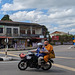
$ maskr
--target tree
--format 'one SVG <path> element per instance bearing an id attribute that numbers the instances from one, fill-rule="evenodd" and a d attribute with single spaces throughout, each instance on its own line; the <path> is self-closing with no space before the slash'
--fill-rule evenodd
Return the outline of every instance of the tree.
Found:
<path id="1" fill-rule="evenodd" d="M 9 17 L 9 15 L 4 15 L 4 17 L 0 20 L 5 21 L 12 21 Z"/>
<path id="2" fill-rule="evenodd" d="M 56 35 L 59 36 L 59 40 L 56 41 L 55 39 L 53 42 L 61 42 L 62 45 L 64 41 L 65 42 L 72 42 L 73 41 L 72 37 L 73 39 L 73 35 Z"/>
<path id="3" fill-rule="evenodd" d="M 45 36 L 49 35 L 48 39 L 49 38 L 48 42 L 49 41 L 50 42 L 51 41 L 50 32 L 49 32 L 47 27 L 43 25 L 42 27 L 42 31 L 45 38 L 48 38 Z"/>

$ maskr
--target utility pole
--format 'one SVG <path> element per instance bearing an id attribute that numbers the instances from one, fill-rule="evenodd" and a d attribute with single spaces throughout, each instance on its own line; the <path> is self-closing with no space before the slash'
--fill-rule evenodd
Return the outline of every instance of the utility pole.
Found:
<path id="1" fill-rule="evenodd" d="M 7 53 L 8 47 L 8 39 L 7 36 L 5 40 L 6 44 L 5 55 L 5 57 L 7 57 Z"/>

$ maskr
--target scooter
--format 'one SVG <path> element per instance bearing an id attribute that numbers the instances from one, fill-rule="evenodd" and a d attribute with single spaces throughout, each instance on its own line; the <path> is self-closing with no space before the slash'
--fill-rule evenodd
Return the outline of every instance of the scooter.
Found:
<path id="1" fill-rule="evenodd" d="M 41 66 L 38 65 L 38 58 L 35 53 L 29 51 L 27 54 L 27 55 L 22 53 L 19 55 L 21 59 L 21 60 L 18 64 L 18 68 L 21 70 L 26 70 L 29 66 L 31 68 L 35 68 L 40 69 L 40 68 L 44 70 L 48 70 L 52 67 L 52 63 L 55 62 L 53 60 L 49 59 L 47 63 L 46 63 L 43 58 L 41 61 Z"/>

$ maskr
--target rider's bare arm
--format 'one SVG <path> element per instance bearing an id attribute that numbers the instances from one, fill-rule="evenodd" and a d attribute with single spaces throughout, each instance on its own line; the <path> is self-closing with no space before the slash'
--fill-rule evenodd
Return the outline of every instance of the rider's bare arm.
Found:
<path id="1" fill-rule="evenodd" d="M 35 51 L 30 51 L 33 52 L 37 52 Z"/>

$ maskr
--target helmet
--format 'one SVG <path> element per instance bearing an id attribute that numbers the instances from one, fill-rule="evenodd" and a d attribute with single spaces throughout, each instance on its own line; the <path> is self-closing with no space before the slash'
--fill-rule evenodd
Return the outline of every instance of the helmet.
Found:
<path id="1" fill-rule="evenodd" d="M 39 43 L 37 44 L 38 46 L 43 45 L 42 43 Z"/>

